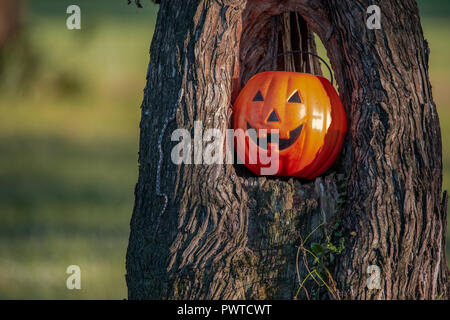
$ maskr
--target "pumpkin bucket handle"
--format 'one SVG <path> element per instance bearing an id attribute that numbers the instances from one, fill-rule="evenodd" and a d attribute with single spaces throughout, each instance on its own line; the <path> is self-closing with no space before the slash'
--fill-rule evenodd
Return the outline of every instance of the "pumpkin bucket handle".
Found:
<path id="1" fill-rule="evenodd" d="M 300 50 L 293 50 L 295 51 L 291 51 L 283 52 L 263 62 L 263 64 L 258 68 L 256 73 L 259 73 L 261 68 L 267 64 L 267 63 L 272 61 L 273 64 L 275 64 L 275 61 L 278 57 L 290 54 L 300 53 L 304 53 L 309 54 L 317 58 L 326 65 L 327 68 L 330 74 L 330 82 L 333 87 L 333 74 L 331 69 L 327 62 L 317 54 L 308 51 Z"/>

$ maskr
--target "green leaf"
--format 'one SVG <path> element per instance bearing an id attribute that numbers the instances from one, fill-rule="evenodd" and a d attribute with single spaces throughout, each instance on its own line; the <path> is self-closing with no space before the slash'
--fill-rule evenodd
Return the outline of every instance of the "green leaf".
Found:
<path id="1" fill-rule="evenodd" d="M 313 253 L 318 254 L 324 253 L 324 249 L 322 245 L 318 243 L 312 243 L 311 245 L 311 249 Z"/>
<path id="2" fill-rule="evenodd" d="M 340 245 L 342 250 L 346 249 L 345 248 L 345 240 L 342 236 L 342 238 L 340 238 Z"/>

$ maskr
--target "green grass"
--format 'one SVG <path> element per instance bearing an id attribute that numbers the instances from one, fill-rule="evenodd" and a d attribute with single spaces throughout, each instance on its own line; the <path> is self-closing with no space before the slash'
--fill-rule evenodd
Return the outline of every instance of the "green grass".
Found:
<path id="1" fill-rule="evenodd" d="M 0 299 L 11 298 L 61 299 L 126 298 L 125 273 L 125 257 L 133 199 L 134 186 L 137 180 L 137 161 L 140 105 L 148 60 L 148 51 L 154 24 L 154 13 L 133 11 L 121 19 L 116 13 L 124 8 L 118 1 L 103 11 L 99 5 L 86 13 L 87 20 L 81 31 L 67 31 L 65 21 L 58 14 L 66 2 L 58 2 L 58 7 L 51 7 L 50 1 L 32 1 L 28 23 L 28 39 L 35 64 L 29 86 L 22 87 L 13 82 L 21 67 L 12 68 L 3 80 L 3 89 L 0 93 Z M 424 29 L 431 46 L 431 76 L 443 132 L 445 188 L 450 190 L 450 142 L 447 138 L 450 134 L 450 93 L 447 80 L 450 74 L 450 46 L 447 41 L 450 28 L 450 22 L 443 21 L 424 20 Z M 67 290 L 65 286 L 67 276 L 66 267 L 73 264 L 80 265 L 82 274 L 82 290 Z M 41 16 L 51 8 L 53 13 L 47 16 Z"/>
<path id="2" fill-rule="evenodd" d="M 433 95 L 437 108 L 440 120 L 442 137 L 442 146 L 443 150 L 442 154 L 443 166 L 443 190 L 450 191 L 450 99 L 450 93 L 448 79 L 450 75 L 450 44 L 448 40 L 450 33 L 450 23 L 448 19 L 434 18 L 436 19 L 422 19 L 423 28 L 425 37 L 428 40 L 431 51 L 430 56 L 430 76 L 433 89 Z M 446 252 L 448 265 L 450 266 L 450 223 L 447 223 L 447 245 Z M 450 221 L 449 214 L 450 210 L 447 208 L 447 221 Z"/>
<path id="3" fill-rule="evenodd" d="M 39 58 L 38 73 L 27 90 L 1 91 L 0 119 L 0 298 L 75 299 L 107 298 L 126 299 L 125 270 L 125 257 L 133 199 L 134 186 L 137 180 L 137 161 L 140 105 L 148 60 L 148 52 L 154 21 L 143 21 L 130 24 L 104 21 L 82 34 L 59 27 L 55 19 L 38 20 L 29 34 L 33 53 Z M 82 274 L 82 290 L 66 290 L 66 267 L 72 264 L 80 265 Z"/>

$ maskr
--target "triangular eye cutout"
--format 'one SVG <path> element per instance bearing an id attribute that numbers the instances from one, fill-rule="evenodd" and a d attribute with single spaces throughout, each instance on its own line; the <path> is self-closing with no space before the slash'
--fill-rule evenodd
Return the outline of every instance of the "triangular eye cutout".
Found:
<path id="1" fill-rule="evenodd" d="M 288 102 L 291 103 L 301 103 L 301 101 L 298 91 L 294 91 L 296 92 L 289 98 Z"/>
<path id="2" fill-rule="evenodd" d="M 264 99 L 260 91 L 258 91 L 253 100 L 255 102 L 260 101 L 264 101 Z"/>
<path id="3" fill-rule="evenodd" d="M 267 120 L 267 122 L 278 122 L 280 121 L 276 113 L 274 112 L 276 111 L 272 111 Z"/>

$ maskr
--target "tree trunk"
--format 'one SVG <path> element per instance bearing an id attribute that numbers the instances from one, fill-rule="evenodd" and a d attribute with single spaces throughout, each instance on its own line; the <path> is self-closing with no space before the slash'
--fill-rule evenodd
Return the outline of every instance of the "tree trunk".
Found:
<path id="1" fill-rule="evenodd" d="M 17 34 L 20 27 L 21 1 L 19 0 L 0 0 L 0 53 L 6 43 Z"/>
<path id="2" fill-rule="evenodd" d="M 422 33 L 416 2 L 411 0 L 387 0 L 382 3 L 382 30 L 368 30 L 365 24 L 368 1 L 355 1 L 271 0 L 220 0 L 162 0 L 153 40 L 142 109 L 138 179 L 127 258 L 127 282 L 130 299 L 267 299 L 318 298 L 347 299 L 431 299 L 448 296 L 448 272 L 445 257 L 446 196 L 441 200 L 442 162 L 439 122 L 428 78 L 428 47 Z M 247 80 L 259 70 L 274 69 L 320 73 L 320 64 L 306 55 L 280 57 L 273 66 L 262 63 L 281 52 L 296 49 L 316 51 L 312 30 L 320 37 L 327 50 L 348 116 L 349 132 L 341 158 L 328 173 L 312 181 L 270 177 L 255 177 L 239 165 L 174 165 L 169 158 L 173 147 L 169 137 L 175 128 L 186 128 L 193 136 L 208 128 L 218 128 L 223 134 L 230 125 L 232 101 Z M 366 268 L 374 264 L 381 269 L 379 289 L 366 286 L 369 275 Z M 318 255 L 318 263 L 304 249 L 312 250 Z M 300 283 L 312 273 L 299 293 Z M 194 121 L 202 121 L 202 129 L 195 125 Z M 345 250 L 338 246 L 344 240 Z"/>
<path id="3" fill-rule="evenodd" d="M 29 58 L 29 51 L 25 40 L 24 42 L 22 21 L 23 1 L 19 0 L 0 0 L 0 89 L 6 89 L 2 86 L 7 82 L 10 86 L 5 90 L 12 92 L 11 90 L 19 86 L 11 85 L 13 83 L 7 73 L 9 69 L 13 69 L 15 73 L 12 78 L 16 79 L 22 89 L 25 85 L 29 78 L 27 72 L 33 73 L 33 66 L 25 58 Z"/>

